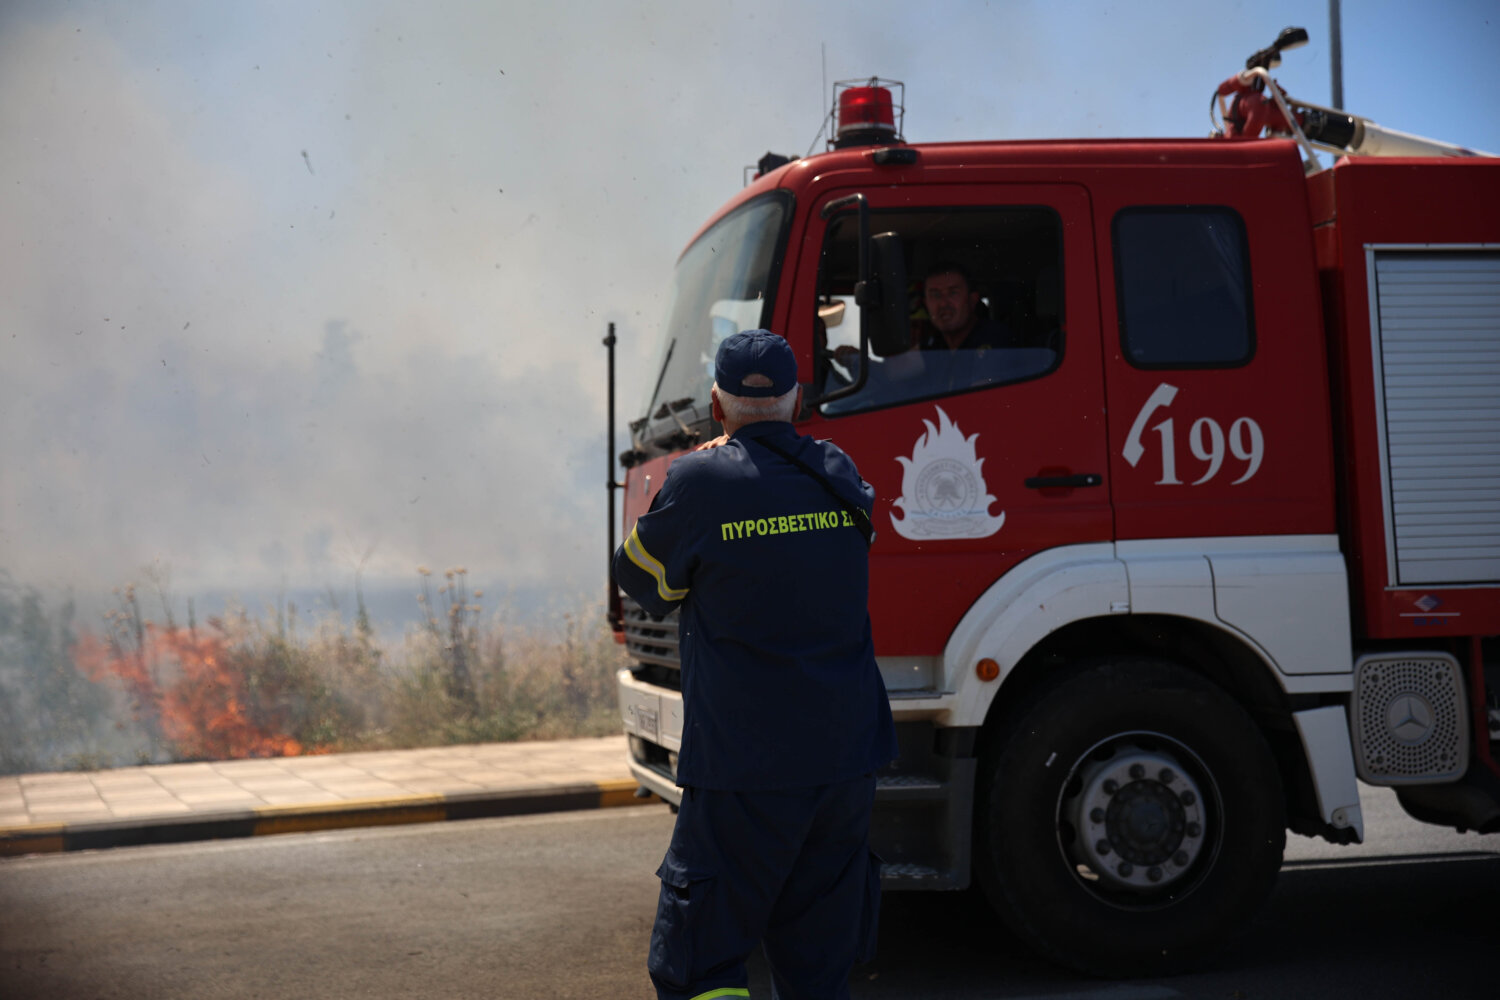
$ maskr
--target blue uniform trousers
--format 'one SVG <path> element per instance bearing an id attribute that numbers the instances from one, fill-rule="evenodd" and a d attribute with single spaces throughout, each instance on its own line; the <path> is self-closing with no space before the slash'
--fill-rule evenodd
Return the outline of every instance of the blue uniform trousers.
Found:
<path id="1" fill-rule="evenodd" d="M 872 775 L 811 788 L 742 792 L 685 788 L 669 850 L 657 873 L 662 882 L 647 966 L 661 1000 L 748 996 L 745 959 L 763 941 L 776 1000 L 842 1000 L 849 997 L 847 979 L 855 962 L 873 959 L 879 900 L 879 861 L 869 851 L 868 834 L 875 782 Z"/>

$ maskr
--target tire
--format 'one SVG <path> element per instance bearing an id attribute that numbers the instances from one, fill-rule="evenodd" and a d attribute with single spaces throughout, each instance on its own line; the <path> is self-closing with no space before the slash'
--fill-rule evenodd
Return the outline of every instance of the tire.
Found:
<path id="1" fill-rule="evenodd" d="M 1168 974 L 1193 966 L 1248 923 L 1268 896 L 1279 870 L 1285 843 L 1285 807 L 1279 773 L 1266 741 L 1247 713 L 1222 690 L 1182 667 L 1160 661 L 1133 659 L 1108 661 L 1074 673 L 1030 703 L 981 761 L 976 818 L 975 866 L 986 897 L 1015 932 L 1053 960 L 1086 974 L 1107 977 Z"/>

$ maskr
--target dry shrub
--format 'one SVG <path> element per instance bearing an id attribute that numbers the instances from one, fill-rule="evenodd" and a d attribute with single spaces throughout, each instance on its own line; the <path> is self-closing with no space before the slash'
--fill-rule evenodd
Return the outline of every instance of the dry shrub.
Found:
<path id="1" fill-rule="evenodd" d="M 393 674 L 388 702 L 389 728 L 381 742 L 392 747 L 528 739 L 553 739 L 606 735 L 620 731 L 614 675 L 628 660 L 604 624 L 602 609 L 581 615 L 565 614 L 559 625 L 548 628 L 493 624 L 485 631 L 475 621 L 466 626 L 463 654 L 470 694 L 461 698 L 453 681 L 454 644 L 452 634 L 428 629 L 407 637 L 404 667 Z"/>

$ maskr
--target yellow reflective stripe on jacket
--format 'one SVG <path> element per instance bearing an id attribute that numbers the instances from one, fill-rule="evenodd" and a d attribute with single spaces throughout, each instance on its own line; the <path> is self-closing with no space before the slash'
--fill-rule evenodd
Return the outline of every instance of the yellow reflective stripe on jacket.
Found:
<path id="1" fill-rule="evenodd" d="M 637 525 L 632 531 L 623 548 L 628 558 L 637 566 L 655 579 L 659 596 L 666 601 L 680 601 L 687 595 L 688 589 L 673 589 L 666 582 L 664 565 L 646 551 L 639 538 Z M 730 994 L 711 994 L 717 996 Z"/>
<path id="2" fill-rule="evenodd" d="M 712 1000 L 723 997 L 743 997 L 748 998 L 750 994 L 748 988 L 721 988 L 695 995 L 689 1000 Z"/>

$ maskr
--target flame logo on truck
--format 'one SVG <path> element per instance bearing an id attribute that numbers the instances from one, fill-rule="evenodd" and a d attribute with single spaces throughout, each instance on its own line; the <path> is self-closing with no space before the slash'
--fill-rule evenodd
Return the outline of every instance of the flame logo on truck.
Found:
<path id="1" fill-rule="evenodd" d="M 903 467 L 902 496 L 893 503 L 905 513 L 899 519 L 893 510 L 890 515 L 894 530 L 903 537 L 915 540 L 988 537 L 996 533 L 1004 523 L 1005 513 L 993 517 L 987 512 L 996 498 L 988 493 L 981 471 L 983 462 L 976 454 L 977 433 L 967 437 L 940 407 L 936 407 L 938 423 L 923 419 L 927 431 L 916 440 L 911 457 L 898 456 L 897 460 Z"/>

